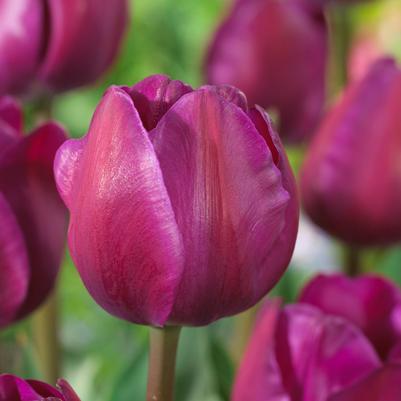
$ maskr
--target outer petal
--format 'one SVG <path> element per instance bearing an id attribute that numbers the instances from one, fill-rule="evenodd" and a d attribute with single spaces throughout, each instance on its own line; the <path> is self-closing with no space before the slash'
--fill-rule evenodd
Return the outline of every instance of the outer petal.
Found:
<path id="1" fill-rule="evenodd" d="M 301 175 L 301 187 L 304 206 L 313 221 L 327 231 L 345 241 L 361 245 L 375 245 L 392 243 L 401 239 L 401 209 L 395 206 L 401 203 L 401 184 L 400 163 L 401 141 L 401 120 L 399 116 L 399 106 L 401 99 L 401 71 L 392 59 L 383 59 L 375 64 L 365 78 L 350 87 L 339 102 L 327 116 L 309 149 Z"/>
<path id="2" fill-rule="evenodd" d="M 281 375 L 280 368 L 275 357 L 275 350 L 274 346 L 277 327 L 277 323 L 280 312 L 280 302 L 277 300 L 266 302 L 257 322 L 248 345 L 243 359 L 238 370 L 236 378 L 234 383 L 232 395 L 232 401 L 292 401 L 291 396 L 284 387 L 283 380 Z"/>
<path id="3" fill-rule="evenodd" d="M 294 398 L 303 393 L 302 399 L 306 401 L 326 401 L 328 396 L 356 382 L 380 366 L 380 360 L 369 342 L 358 329 L 345 320 L 322 313 L 317 309 L 307 305 L 300 304 L 286 307 L 280 317 L 276 334 L 276 356 L 282 372 L 283 381 L 288 391 Z"/>
<path id="4" fill-rule="evenodd" d="M 298 141 L 311 136 L 321 114 L 324 101 L 325 83 L 324 85 L 327 48 L 327 37 L 326 26 L 321 8 L 313 6 L 309 2 L 301 0 L 247 0 L 249 1 L 237 0 L 230 14 L 220 27 L 211 46 L 206 63 L 208 82 L 214 84 L 230 84 L 244 91 L 251 106 L 255 104 L 278 110 L 280 117 L 279 131 L 283 138 L 294 141 Z"/>
<path id="5" fill-rule="evenodd" d="M 16 100 L 9 96 L 5 96 L 0 98 L 0 120 L 1 120 L 9 125 L 21 136 L 22 131 L 23 127 L 23 120 L 22 111 L 20 106 Z"/>
<path id="6" fill-rule="evenodd" d="M 0 188 L 12 209 L 15 215 L 23 233 L 28 253 L 31 272 L 28 295 L 19 311 L 18 317 L 23 317 L 39 305 L 47 295 L 53 286 L 59 267 L 63 253 L 66 227 L 66 211 L 57 193 L 52 172 L 53 159 L 57 149 L 65 139 L 64 131 L 57 125 L 50 123 L 39 128 L 33 133 L 17 143 L 6 151 L 0 161 Z"/>
<path id="7" fill-rule="evenodd" d="M 7 201 L 0 191 L 0 219 L 1 223 L 0 238 L 0 329 L 4 327 L 14 320 L 27 294 L 30 273 L 28 259 L 24 237 L 21 231 L 15 216 Z"/>
<path id="8" fill-rule="evenodd" d="M 64 401 L 62 395 L 55 389 L 45 383 L 34 381 L 26 381 L 16 376 L 8 374 L 0 375 L 0 401 L 38 401 L 43 400 L 43 397 L 56 397 L 54 401 Z"/>
<path id="9" fill-rule="evenodd" d="M 127 23 L 128 5 L 126 0 L 108 0 L 99 5 L 99 0 L 61 0 L 55 1 L 49 0 L 47 4 L 50 19 L 49 24 L 50 28 L 48 45 L 44 62 L 40 71 L 40 75 L 45 84 L 52 89 L 61 91 L 70 89 L 91 83 L 97 79 L 110 65 L 115 57 Z"/>
<path id="10" fill-rule="evenodd" d="M 0 95 L 7 93 L 17 92 L 26 89 L 34 75 L 40 59 L 43 43 L 43 16 L 44 12 L 43 5 L 41 0 L 4 0 L 0 2 Z"/>
<path id="11" fill-rule="evenodd" d="M 162 75 L 153 75 L 141 81 L 128 90 L 128 92 L 132 98 L 139 113 L 143 124 L 146 129 L 149 130 L 153 129 L 157 124 L 160 119 L 175 102 L 183 95 L 192 91 L 192 88 L 188 85 L 178 80 L 171 80 L 168 76 Z"/>
<path id="12" fill-rule="evenodd" d="M 59 169 L 68 170 L 68 162 L 75 171 L 68 195 L 71 215 L 69 234 L 69 243 L 72 256 L 86 287 L 97 302 L 110 313 L 133 322 L 160 325 L 164 324 L 171 309 L 183 266 L 182 243 L 173 212 L 154 150 L 131 99 L 125 91 L 114 87 L 107 92 L 95 113 L 81 156 L 77 159 L 72 158 L 64 165 L 59 163 L 64 154 L 73 154 L 76 148 L 76 142 L 69 141 L 60 149 L 55 168 L 58 185 L 66 189 L 65 182 L 59 178 L 65 176 Z"/>
<path id="13" fill-rule="evenodd" d="M 281 236 L 287 229 L 286 211 L 291 198 L 282 185 L 282 175 L 272 161 L 271 153 L 250 119 L 239 107 L 226 101 L 213 90 L 201 89 L 183 96 L 165 115 L 151 134 L 178 224 L 183 237 L 185 253 L 185 269 L 169 322 L 199 325 L 209 323 L 215 319 L 234 314 L 246 309 L 258 301 L 276 282 L 287 266 L 283 261 L 272 258 L 272 254 L 280 245 Z M 292 253 L 284 248 L 286 263 Z M 295 234 L 288 240 L 294 242 Z"/>
<path id="14" fill-rule="evenodd" d="M 77 395 L 68 382 L 62 379 L 61 379 L 57 381 L 57 386 L 60 388 L 65 400 L 66 401 L 80 401 L 79 397 Z"/>
<path id="15" fill-rule="evenodd" d="M 366 338 L 353 326 L 342 319 L 324 315 L 317 309 L 303 304 L 287 306 L 278 314 L 277 305 L 269 304 L 263 312 L 252 336 L 239 370 L 234 386 L 233 401 L 263 401 L 267 400 L 278 401 L 296 400 L 313 401 L 326 401 L 328 396 L 356 382 L 366 376 L 380 365 L 380 361 Z"/>
<path id="16" fill-rule="evenodd" d="M 400 384 L 401 380 L 401 364 L 389 364 L 384 367 L 376 371 L 363 380 L 333 396 L 327 401 L 354 401 L 358 400 L 369 401 L 399 401 L 401 398 L 401 388 Z"/>
<path id="17" fill-rule="evenodd" d="M 395 343 L 401 340 L 401 291 L 392 282 L 376 276 L 367 276 L 355 278 L 351 278 L 341 275 L 335 275 L 329 276 L 319 275 L 305 287 L 299 300 L 316 306 L 325 312 L 343 317 L 357 325 L 371 341 L 380 355 L 384 358 Z"/>

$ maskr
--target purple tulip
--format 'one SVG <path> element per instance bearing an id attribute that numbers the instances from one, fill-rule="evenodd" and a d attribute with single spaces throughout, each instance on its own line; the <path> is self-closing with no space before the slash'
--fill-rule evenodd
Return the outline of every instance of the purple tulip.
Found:
<path id="1" fill-rule="evenodd" d="M 22 136 L 22 116 L 19 107 L 9 98 L 0 98 L 0 220 L 2 224 L 0 232 L 0 328 L 5 326 L 27 315 L 41 303 L 53 287 L 63 252 L 67 220 L 66 210 L 57 192 L 52 172 L 53 160 L 57 149 L 66 138 L 64 131 L 57 125 L 51 122 L 41 126 L 28 136 Z"/>
<path id="2" fill-rule="evenodd" d="M 353 278 L 338 274 L 329 276 L 319 275 L 306 286 L 300 296 L 299 302 L 312 304 L 326 313 L 341 316 L 359 327 L 375 347 L 384 360 L 390 351 L 401 339 L 401 290 L 390 281 L 377 276 L 369 275 Z"/>
<path id="3" fill-rule="evenodd" d="M 325 314 L 313 306 L 301 304 L 287 306 L 280 310 L 277 300 L 268 302 L 264 308 L 254 330 L 238 372 L 234 385 L 232 401 L 327 401 L 330 396 L 356 383 L 380 367 L 380 361 L 372 346 L 356 326 L 341 318 Z"/>
<path id="4" fill-rule="evenodd" d="M 110 313 L 129 321 L 160 326 L 167 324 L 203 325 L 222 317 L 241 312 L 253 305 L 266 294 L 282 275 L 291 257 L 297 231 L 298 207 L 294 179 L 282 146 L 265 113 L 258 108 L 248 108 L 244 94 L 231 87 L 206 86 L 196 90 L 180 82 L 156 74 L 129 88 L 111 87 L 105 94 L 94 115 L 88 134 L 80 140 L 69 140 L 59 149 L 55 163 L 55 175 L 59 190 L 70 211 L 69 245 L 72 257 L 88 290 L 97 302 Z"/>
<path id="5" fill-rule="evenodd" d="M 321 115 L 325 96 L 325 75 L 327 52 L 327 27 L 321 7 L 308 0 L 237 0 L 227 18 L 218 30 L 209 51 L 206 62 L 207 81 L 214 84 L 231 84 L 243 90 L 247 96 L 250 104 L 259 104 L 265 108 L 273 108 L 279 112 L 280 120 L 279 133 L 288 141 L 300 141 L 311 136 Z"/>
<path id="6" fill-rule="evenodd" d="M 384 367 L 374 372 L 362 381 L 357 383 L 353 386 L 344 390 L 330 398 L 328 401 L 356 401 L 360 400 L 367 401 L 397 401 L 401 400 L 401 364 L 389 364 Z"/>
<path id="7" fill-rule="evenodd" d="M 127 0 L 107 0 L 100 5 L 98 0 L 1 0 L 0 5 L 0 48 L 2 56 L 0 63 L 0 94 L 33 91 L 37 86 L 46 91 L 63 91 L 91 83 L 97 79 L 114 60 L 127 23 L 128 8 Z"/>
<path id="8" fill-rule="evenodd" d="M 59 380 L 57 384 L 58 389 L 55 388 L 43 382 L 34 380 L 24 380 L 16 376 L 8 374 L 0 375 L 0 401 L 39 401 L 43 400 L 60 401 L 81 401 L 69 384 L 64 380 Z"/>
<path id="9" fill-rule="evenodd" d="M 332 234 L 347 242 L 363 246 L 386 244 L 401 240 L 401 209 L 395 206 L 401 204 L 401 183 L 400 164 L 401 142 L 401 122 L 398 109 L 401 98 L 401 72 L 392 59 L 382 59 L 373 65 L 366 77 L 351 86 L 325 119 L 310 147 L 301 175 L 301 190 L 305 209 L 315 223 Z"/>

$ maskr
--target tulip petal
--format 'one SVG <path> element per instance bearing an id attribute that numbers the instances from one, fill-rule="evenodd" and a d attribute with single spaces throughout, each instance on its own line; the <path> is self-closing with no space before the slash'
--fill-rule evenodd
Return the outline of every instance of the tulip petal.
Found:
<path id="1" fill-rule="evenodd" d="M 210 90 L 215 92 L 228 102 L 236 104 L 239 107 L 247 113 L 248 109 L 247 99 L 244 93 L 235 87 L 228 85 L 204 85 L 198 89 Z"/>
<path id="2" fill-rule="evenodd" d="M 80 401 L 80 399 L 67 381 L 62 379 L 57 380 L 57 385 L 60 389 L 64 397 L 65 401 Z"/>
<path id="3" fill-rule="evenodd" d="M 66 210 L 56 190 L 52 169 L 55 152 L 65 139 L 65 133 L 58 125 L 50 123 L 40 127 L 33 133 L 7 149 L 0 159 L 0 189 L 12 208 L 23 233 L 29 257 L 29 263 L 31 267 L 31 274 L 28 295 L 19 312 L 19 318 L 23 317 L 39 305 L 48 294 L 53 286 L 63 254 L 67 219 Z"/>
<path id="4" fill-rule="evenodd" d="M 327 43 L 327 28 L 321 7 L 312 6 L 310 1 L 296 0 L 268 0 L 244 1 L 236 0 L 230 13 L 217 32 L 210 48 L 206 62 L 207 81 L 212 84 L 232 84 L 246 93 L 250 107 L 258 104 L 265 108 L 272 108 L 279 112 L 280 120 L 279 132 L 283 138 L 294 141 L 310 138 L 321 115 L 324 102 Z"/>
<path id="5" fill-rule="evenodd" d="M 1 55 L 0 62 L 0 95 L 18 92 L 26 88 L 30 81 L 33 77 L 39 63 L 43 44 L 43 5 L 41 0 L 12 0 L 12 1 L 0 1 L 0 51 Z"/>
<path id="6" fill-rule="evenodd" d="M 0 329 L 4 327 L 14 320 L 27 294 L 29 275 L 30 275 L 28 257 L 26 252 L 25 241 L 15 216 L 7 201 L 0 191 L 0 220 L 2 225 L 0 232 Z"/>
<path id="7" fill-rule="evenodd" d="M 247 115 L 237 106 L 227 102 L 213 90 L 201 89 L 185 95 L 166 113 L 157 126 L 150 134 L 158 157 L 167 189 L 174 209 L 177 222 L 183 237 L 185 253 L 185 267 L 173 311 L 170 317 L 171 322 L 199 325 L 208 323 L 223 316 L 234 314 L 246 309 L 255 303 L 275 284 L 287 265 L 271 257 L 277 246 L 282 233 L 287 229 L 285 216 L 289 201 L 289 193 L 282 187 L 281 173 L 274 164 L 268 147 Z M 286 248 L 284 257 L 287 263 L 291 253 Z"/>
<path id="8" fill-rule="evenodd" d="M 329 276 L 319 275 L 306 286 L 300 296 L 300 302 L 312 304 L 327 313 L 343 317 L 358 326 L 371 341 L 380 355 L 384 358 L 397 341 L 401 340 L 401 323 L 400 319 L 401 309 L 401 290 L 390 281 L 380 277 L 368 275 L 356 278 L 350 278 L 343 275 L 333 275 Z"/>
<path id="9" fill-rule="evenodd" d="M 359 400 L 368 401 L 397 401 L 401 400 L 401 388 L 400 384 L 401 380 L 401 364 L 389 364 L 376 371 L 363 380 L 333 396 L 327 401 L 355 401 Z"/>
<path id="10" fill-rule="evenodd" d="M 235 379 L 232 395 L 232 401 L 292 401 L 292 399 L 284 387 L 281 376 L 280 368 L 274 355 L 274 346 L 277 323 L 280 312 L 280 303 L 277 299 L 265 303 L 259 317 L 254 329 Z"/>
<path id="11" fill-rule="evenodd" d="M 75 170 L 73 183 L 68 194 L 71 214 L 69 233 L 69 243 L 72 257 L 88 290 L 97 302 L 110 313 L 133 322 L 160 325 L 164 324 L 171 310 L 183 268 L 182 243 L 160 168 L 152 145 L 131 99 L 125 91 L 113 86 L 105 95 L 94 115 L 84 148 L 78 160 L 70 159 L 71 169 Z M 57 179 L 67 175 L 59 172 L 59 162 L 65 153 L 74 153 L 77 142 L 67 141 L 62 147 L 55 166 Z M 66 188 L 63 178 L 58 186 Z M 63 171 L 69 166 L 61 164 Z M 73 164 L 79 163 L 79 168 Z"/>
<path id="12" fill-rule="evenodd" d="M 23 122 L 23 118 L 22 111 L 20 106 L 13 98 L 8 96 L 0 97 L 0 119 L 10 125 L 15 131 L 19 138 L 22 136 Z"/>
<path id="13" fill-rule="evenodd" d="M 142 120 L 144 127 L 149 131 L 155 127 L 160 119 L 175 102 L 183 95 L 192 91 L 192 89 L 189 85 L 177 80 L 171 80 L 168 76 L 162 75 L 153 75 L 146 78 L 127 90 L 132 98 Z"/>
<path id="14" fill-rule="evenodd" d="M 280 317 L 276 334 L 276 347 L 277 359 L 283 373 L 285 388 L 294 397 L 302 390 L 304 401 L 325 401 L 329 395 L 356 382 L 380 366 L 380 360 L 369 342 L 356 327 L 341 318 L 323 314 L 317 309 L 308 305 L 297 304 L 286 307 Z"/>
<path id="15" fill-rule="evenodd" d="M 127 23 L 128 5 L 126 0 L 108 0 L 100 5 L 98 0 L 61 0 L 57 1 L 48 1 L 49 23 L 49 41 L 45 59 L 40 71 L 40 75 L 45 84 L 51 89 L 61 91 L 70 89 L 90 83 L 98 78 L 112 62 L 118 50 L 121 39 Z"/>
<path id="16" fill-rule="evenodd" d="M 401 148 L 401 121 L 398 117 L 399 107 L 401 99 L 401 72 L 393 59 L 385 58 L 374 64 L 365 78 L 351 85 L 339 102 L 327 115 L 316 135 L 310 147 L 301 172 L 301 186 L 304 208 L 313 221 L 328 232 L 346 242 L 362 246 L 390 244 L 401 240 L 401 208 L 393 206 L 401 203 L 401 177 L 399 164 Z"/>

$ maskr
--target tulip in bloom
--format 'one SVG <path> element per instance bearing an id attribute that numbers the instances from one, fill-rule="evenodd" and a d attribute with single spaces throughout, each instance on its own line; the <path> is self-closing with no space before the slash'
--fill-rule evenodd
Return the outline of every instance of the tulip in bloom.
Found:
<path id="1" fill-rule="evenodd" d="M 293 249 L 297 230 L 298 207 L 293 176 L 281 144 L 266 115 L 260 108 L 248 108 L 245 96 L 234 88 L 226 86 L 205 86 L 195 90 L 179 81 L 172 81 L 164 76 L 154 75 L 131 87 L 112 87 L 107 91 L 95 112 L 88 134 L 80 140 L 68 140 L 56 154 L 55 175 L 59 190 L 70 211 L 69 244 L 72 257 L 88 290 L 97 302 L 110 313 L 132 322 L 161 326 L 168 324 L 203 325 L 222 317 L 241 312 L 259 301 L 278 280 L 288 265 Z"/>
<path id="2" fill-rule="evenodd" d="M 126 0 L 109 0 L 102 2 L 95 0 L 2 0 L 0 4 L 0 49 L 2 56 L 0 62 L 0 94 L 15 92 L 27 92 L 34 86 L 41 86 L 42 90 L 63 91 L 91 83 L 104 72 L 114 59 L 127 23 L 128 4 Z"/>
<path id="3" fill-rule="evenodd" d="M 301 191 L 305 210 L 315 223 L 333 235 L 349 243 L 361 246 L 388 244 L 401 240 L 401 195 L 401 167 L 400 163 L 401 147 L 401 120 L 399 116 L 399 105 L 401 101 L 401 71 L 392 59 L 381 59 L 372 66 L 367 76 L 349 87 L 340 101 L 333 108 L 318 131 L 308 152 L 301 176 Z"/>
<path id="4" fill-rule="evenodd" d="M 313 306 L 304 304 L 289 305 L 280 310 L 277 300 L 268 302 L 262 311 L 239 369 L 234 385 L 232 401 L 274 401 L 278 400 L 293 401 L 328 401 L 335 394 L 356 384 L 381 367 L 380 359 L 368 340 L 357 327 L 346 320 L 332 315 L 327 315 Z M 383 401 L 394 401 L 384 397 Z M 366 400 L 362 397 L 353 400 Z"/>
<path id="5" fill-rule="evenodd" d="M 58 389 L 55 388 L 43 382 L 32 380 L 24 380 L 16 376 L 8 374 L 2 374 L 0 377 L 0 401 L 39 401 L 43 400 L 60 401 L 81 401 L 69 384 L 64 380 L 59 380 L 57 384 Z"/>
<path id="6" fill-rule="evenodd" d="M 278 111 L 280 119 L 279 134 L 288 141 L 300 141 L 311 136 L 321 115 L 325 96 L 325 76 L 327 53 L 327 29 L 321 4 L 308 0 L 236 0 L 229 15 L 219 28 L 211 45 L 206 62 L 206 73 L 208 82 L 214 84 L 231 84 L 244 91 L 250 104 L 258 104 L 266 108 L 273 108 Z"/>
<path id="7" fill-rule="evenodd" d="M 33 311 L 45 298 L 52 288 L 58 271 L 63 252 L 67 221 L 66 210 L 57 192 L 52 172 L 53 160 L 57 149 L 66 138 L 64 131 L 56 124 L 51 122 L 38 127 L 30 136 L 22 136 L 22 116 L 19 108 L 11 98 L 0 98 L 0 219 L 1 223 L 0 238 L 0 329 Z"/>
<path id="8" fill-rule="evenodd" d="M 330 314 L 340 316 L 357 325 L 364 333 L 374 346 L 383 359 L 387 358 L 391 350 L 394 356 L 393 349 L 401 340 L 401 290 L 390 281 L 378 276 L 368 275 L 355 278 L 351 278 L 337 273 L 336 275 L 320 275 L 313 279 L 303 290 L 298 301 L 314 305 L 324 312 Z"/>

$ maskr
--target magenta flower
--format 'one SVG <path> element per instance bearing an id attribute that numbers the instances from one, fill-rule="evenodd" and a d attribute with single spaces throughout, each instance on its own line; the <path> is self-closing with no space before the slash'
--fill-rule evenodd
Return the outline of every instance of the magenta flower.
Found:
<path id="1" fill-rule="evenodd" d="M 377 276 L 368 275 L 355 278 L 351 278 L 339 274 L 330 276 L 320 275 L 313 279 L 303 290 L 298 301 L 314 305 L 326 313 L 341 316 L 359 327 L 375 347 L 378 353 L 385 359 L 394 346 L 401 340 L 401 290 L 390 281 Z"/>
<path id="2" fill-rule="evenodd" d="M 395 206 L 401 204 L 401 177 L 399 165 L 401 146 L 400 134 L 401 126 L 398 109 L 401 98 L 401 72 L 392 59 L 383 59 L 374 64 L 365 78 L 352 85 L 328 115 L 319 130 L 308 152 L 301 176 L 301 189 L 304 207 L 314 222 L 330 233 L 347 242 L 359 245 L 373 245 L 388 244 L 401 240 L 401 209 Z"/>
<path id="3" fill-rule="evenodd" d="M 359 400 L 368 401 L 397 401 L 401 400 L 401 388 L 400 384 L 401 380 L 401 365 L 399 364 L 390 363 L 384 367 L 372 373 L 363 380 L 331 397 L 330 397 L 328 401 L 355 401 Z"/>
<path id="4" fill-rule="evenodd" d="M 53 287 L 63 253 L 67 221 L 67 212 L 57 192 L 52 172 L 53 160 L 57 149 L 66 138 L 63 129 L 51 122 L 41 126 L 28 136 L 22 135 L 22 116 L 19 107 L 9 98 L 0 98 L 0 220 L 2 224 L 0 232 L 0 329 L 33 311 L 45 298 Z"/>
<path id="5" fill-rule="evenodd" d="M 264 308 L 254 330 L 238 372 L 234 385 L 232 401 L 274 401 L 278 400 L 293 401 L 327 401 L 334 394 L 359 382 L 380 367 L 380 360 L 369 342 L 356 326 L 341 318 L 325 314 L 311 305 L 301 304 L 287 306 L 280 310 L 277 300 L 268 302 Z"/>
<path id="6" fill-rule="evenodd" d="M 34 380 L 24 380 L 16 376 L 8 374 L 2 374 L 0 377 L 0 401 L 38 401 L 42 400 L 61 401 L 81 401 L 69 384 L 64 380 L 59 380 L 57 384 L 58 389 L 55 388 L 43 382 Z"/>
<path id="7" fill-rule="evenodd" d="M 250 104 L 258 104 L 266 108 L 272 108 L 278 111 L 280 119 L 279 134 L 288 141 L 300 141 L 311 136 L 322 112 L 325 95 L 325 76 L 327 52 L 327 29 L 321 5 L 309 0 L 237 0 L 227 18 L 219 28 L 209 50 L 206 62 L 206 73 L 208 82 L 215 84 L 231 84 L 244 91 Z"/>
<path id="8" fill-rule="evenodd" d="M 0 63 L 0 94 L 15 92 L 27 92 L 39 85 L 43 90 L 62 91 L 92 83 L 104 72 L 114 59 L 127 23 L 128 6 L 126 0 L 108 0 L 99 5 L 99 0 L 3 0 L 0 5 L 0 48 L 2 56 Z"/>
<path id="9" fill-rule="evenodd" d="M 298 207 L 293 176 L 281 144 L 265 113 L 258 108 L 249 109 L 244 95 L 234 88 L 206 86 L 195 91 L 181 82 L 157 75 L 148 78 L 130 88 L 111 87 L 105 94 L 94 115 L 88 134 L 80 140 L 69 140 L 59 149 L 55 163 L 55 174 L 59 190 L 70 211 L 69 246 L 73 259 L 88 290 L 97 302 L 111 314 L 133 322 L 161 326 L 168 324 L 202 325 L 249 308 L 265 295 L 281 276 L 290 260 L 297 231 Z"/>

